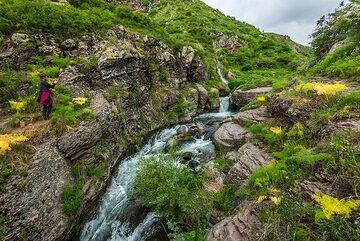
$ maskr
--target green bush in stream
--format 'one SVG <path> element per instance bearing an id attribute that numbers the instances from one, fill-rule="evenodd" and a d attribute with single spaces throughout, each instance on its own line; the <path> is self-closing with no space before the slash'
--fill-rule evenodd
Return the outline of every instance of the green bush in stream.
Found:
<path id="1" fill-rule="evenodd" d="M 181 224 L 195 224 L 199 220 L 203 219 L 210 209 L 211 200 L 211 195 L 205 191 L 203 187 L 204 177 L 203 173 L 196 173 L 189 168 L 175 163 L 172 156 L 157 155 L 152 157 L 144 158 L 140 160 L 135 187 L 135 191 L 140 197 L 139 201 L 146 206 L 169 219 Z"/>

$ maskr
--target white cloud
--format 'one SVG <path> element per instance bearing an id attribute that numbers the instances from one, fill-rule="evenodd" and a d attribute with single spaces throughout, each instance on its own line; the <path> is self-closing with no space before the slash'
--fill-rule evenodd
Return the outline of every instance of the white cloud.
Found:
<path id="1" fill-rule="evenodd" d="M 322 16 L 335 9 L 342 0 L 257 0 L 203 0 L 204 2 L 213 7 L 218 9 L 227 15 L 233 16 L 240 20 L 247 22 L 266 32 L 274 32 L 291 36 L 291 38 L 297 42 L 304 44 L 308 44 L 310 41 L 309 37 L 316 25 L 317 20 Z"/>

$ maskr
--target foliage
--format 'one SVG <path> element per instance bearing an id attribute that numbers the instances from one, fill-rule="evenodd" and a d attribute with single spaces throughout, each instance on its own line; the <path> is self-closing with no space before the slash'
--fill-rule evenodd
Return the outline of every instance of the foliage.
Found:
<path id="1" fill-rule="evenodd" d="M 322 210 L 317 212 L 316 215 L 316 220 L 320 220 L 324 218 L 330 219 L 332 218 L 334 214 L 341 215 L 347 217 L 349 217 L 351 212 L 357 210 L 360 205 L 360 200 L 348 199 L 344 200 L 340 200 L 336 198 L 320 193 L 318 193 L 314 195 L 313 194 L 312 198 L 321 205 Z"/>
<path id="2" fill-rule="evenodd" d="M 226 169 L 230 168 L 234 165 L 234 161 L 228 158 L 224 157 L 219 157 L 215 159 L 214 162 L 217 167 L 219 171 L 223 172 Z"/>
<path id="3" fill-rule="evenodd" d="M 88 101 L 88 99 L 84 97 L 76 97 L 78 98 L 74 98 L 73 101 L 76 105 L 82 106 L 86 104 Z"/>
<path id="4" fill-rule="evenodd" d="M 267 141 L 270 145 L 277 145 L 281 144 L 283 137 L 284 132 L 283 134 L 281 127 L 268 127 L 270 126 L 266 123 L 263 123 L 259 124 L 254 124 L 249 126 L 248 129 L 258 137 L 263 139 Z"/>
<path id="5" fill-rule="evenodd" d="M 225 213 L 226 214 L 230 214 L 233 210 L 235 206 L 237 197 L 236 194 L 235 190 L 233 187 L 226 185 L 220 190 L 220 191 L 214 194 L 214 208 Z"/>
<path id="6" fill-rule="evenodd" d="M 4 135 L 0 135 L 0 156 L 5 154 L 6 152 L 11 150 L 11 145 L 13 145 L 20 142 L 24 142 L 28 140 L 28 138 L 24 136 L 12 134 L 2 134 Z"/>
<path id="7" fill-rule="evenodd" d="M 296 90 L 306 92 L 304 93 L 309 93 L 316 92 L 317 95 L 322 95 L 329 96 L 338 94 L 338 93 L 348 89 L 348 87 L 346 85 L 338 83 L 332 84 L 327 84 L 319 82 L 307 82 L 309 83 L 298 84 L 300 85 L 296 86 Z"/>
<path id="8" fill-rule="evenodd" d="M 203 189 L 204 175 L 196 173 L 189 168 L 175 163 L 172 156 L 157 155 L 141 159 L 137 173 L 135 192 L 140 195 L 139 201 L 153 210 L 169 219 L 179 223 L 193 223 L 205 217 L 209 210 L 209 203 L 210 195 Z"/>

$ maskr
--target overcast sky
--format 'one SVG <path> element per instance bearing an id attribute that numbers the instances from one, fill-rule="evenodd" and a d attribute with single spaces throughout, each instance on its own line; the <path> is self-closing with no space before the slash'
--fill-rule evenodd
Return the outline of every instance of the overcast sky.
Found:
<path id="1" fill-rule="evenodd" d="M 316 25 L 317 20 L 323 15 L 335 9 L 340 4 L 341 0 L 202 0 L 209 5 L 220 10 L 227 15 L 233 16 L 240 20 L 247 22 L 266 32 L 272 32 L 289 35 L 294 41 L 307 45 L 310 41 L 309 37 Z"/>

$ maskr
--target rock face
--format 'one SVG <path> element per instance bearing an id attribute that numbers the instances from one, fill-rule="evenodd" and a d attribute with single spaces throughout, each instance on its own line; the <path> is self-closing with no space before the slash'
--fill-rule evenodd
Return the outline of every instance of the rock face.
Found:
<path id="1" fill-rule="evenodd" d="M 246 105 L 252 101 L 253 99 L 262 95 L 265 95 L 271 92 L 273 88 L 269 87 L 260 87 L 262 88 L 258 88 L 250 90 L 244 91 L 240 90 L 236 90 L 231 96 L 230 100 L 231 106 L 234 109 L 238 109 Z"/>
<path id="2" fill-rule="evenodd" d="M 358 133 L 360 133 L 360 119 L 350 119 L 348 120 L 340 121 L 335 123 L 329 124 L 331 125 L 326 126 L 320 130 L 320 136 L 323 137 L 328 136 L 335 132 L 340 130 L 345 131 L 350 131 Z"/>
<path id="3" fill-rule="evenodd" d="M 233 151 L 228 153 L 226 157 L 234 161 L 235 164 L 230 170 L 226 177 L 226 182 L 236 187 L 243 185 L 245 180 L 247 179 L 254 170 L 264 165 L 269 162 L 270 158 L 267 153 L 251 143 L 247 143 L 241 147 L 238 151 Z"/>
<path id="4" fill-rule="evenodd" d="M 260 123 L 265 121 L 269 119 L 270 117 L 270 115 L 267 110 L 267 107 L 263 106 L 259 108 L 238 113 L 233 117 L 233 121 L 240 125 L 243 125 L 248 122 Z"/>
<path id="5" fill-rule="evenodd" d="M 236 215 L 227 218 L 213 226 L 210 230 L 207 231 L 206 238 L 207 241 L 256 241 L 264 240 L 261 234 L 262 227 L 261 223 L 256 215 L 256 211 L 257 207 L 255 204 L 248 203 L 244 203 L 239 207 Z"/>
<path id="6" fill-rule="evenodd" d="M 28 173 L 8 182 L 4 185 L 5 193 L 0 195 L 0 213 L 10 218 L 8 235 L 4 240 L 19 240 L 18 236 L 23 229 L 26 234 L 24 240 L 68 240 L 75 234 L 73 229 L 76 225 L 81 226 L 80 220 L 86 220 L 101 194 L 109 179 L 119 157 L 132 147 L 141 144 L 148 133 L 162 126 L 178 122 L 181 117 L 169 118 L 167 114 L 172 114 L 182 93 L 186 93 L 185 99 L 194 99 L 193 109 L 185 110 L 184 115 L 190 117 L 202 111 L 209 106 L 207 91 L 200 85 L 191 91 L 189 85 L 195 83 L 201 83 L 207 78 L 202 63 L 197 59 L 195 51 L 189 47 L 178 55 L 170 48 L 160 41 L 128 32 L 121 26 L 117 26 L 106 33 L 113 38 L 113 42 L 94 35 L 80 37 L 76 39 L 57 39 L 50 35 L 13 35 L 13 40 L 0 48 L 0 66 L 6 61 L 23 70 L 32 60 L 32 56 L 41 55 L 45 60 L 48 56 L 77 57 L 84 62 L 70 66 L 61 72 L 58 80 L 63 85 L 70 89 L 74 97 L 88 95 L 94 118 L 82 122 L 67 132 L 53 139 L 50 143 L 37 146 L 35 155 L 29 162 L 31 166 Z M 62 208 L 61 193 L 65 186 L 74 184 L 72 166 L 78 163 L 94 166 L 104 163 L 105 169 L 102 179 L 95 182 L 87 179 L 83 187 L 83 199 L 76 213 L 71 216 L 64 215 Z M 97 146 L 106 147 L 107 151 L 99 156 L 93 151 Z M 14 188 L 20 183 L 27 183 L 25 190 Z M 26 45 L 17 46 L 26 40 Z M 111 89 L 116 94 L 110 95 Z M 158 66 L 150 65 L 157 62 Z"/>
<path id="7" fill-rule="evenodd" d="M 295 123 L 301 121 L 301 122 L 306 121 L 306 120 L 311 112 L 309 110 L 303 109 L 300 107 L 295 106 L 290 100 L 286 100 L 281 98 L 278 98 L 271 102 L 270 106 L 268 106 L 268 109 L 269 113 L 275 117 L 279 117 L 288 122 Z"/>
<path id="8" fill-rule="evenodd" d="M 238 124 L 237 124 L 233 122 L 228 122 L 221 125 L 221 127 L 214 133 L 213 138 L 213 140 L 217 148 L 225 152 L 233 150 L 240 147 L 246 143 L 246 138 L 251 136 L 251 135 L 248 131 Z"/>
<path id="9" fill-rule="evenodd" d="M 23 181 L 25 185 L 24 189 L 20 191 L 9 184 L 5 186 L 6 192 L 0 196 L 1 214 L 11 217 L 11 221 L 8 226 L 10 230 L 4 240 L 19 240 L 18 234 L 24 231 L 27 235 L 25 240 L 38 240 L 49 241 L 58 240 L 68 227 L 69 218 L 63 213 L 60 198 L 61 193 L 64 186 L 71 183 L 73 179 L 71 172 L 71 166 L 62 156 L 53 143 L 48 143 L 39 147 L 37 153 L 29 162 L 31 166 L 27 176 Z"/>

